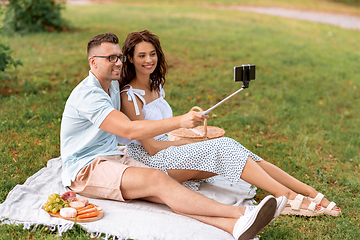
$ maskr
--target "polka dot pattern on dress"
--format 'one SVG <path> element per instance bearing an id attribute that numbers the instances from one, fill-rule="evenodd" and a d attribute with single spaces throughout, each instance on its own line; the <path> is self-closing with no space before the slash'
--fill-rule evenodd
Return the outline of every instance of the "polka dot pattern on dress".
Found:
<path id="1" fill-rule="evenodd" d="M 179 146 L 172 146 L 159 152 L 152 156 L 146 151 L 144 147 L 133 143 L 126 147 L 127 154 L 131 157 L 149 166 L 166 172 L 167 169 L 181 169 L 198 170 L 212 172 L 222 176 L 233 182 L 238 182 L 246 162 L 249 156 L 256 161 L 262 161 L 263 159 L 253 153 L 236 141 L 230 138 L 223 137 L 219 138 L 195 143 Z M 198 188 L 193 184 L 186 183 L 187 187 L 194 189 Z M 169 141 L 166 136 L 159 139 L 163 141 Z"/>

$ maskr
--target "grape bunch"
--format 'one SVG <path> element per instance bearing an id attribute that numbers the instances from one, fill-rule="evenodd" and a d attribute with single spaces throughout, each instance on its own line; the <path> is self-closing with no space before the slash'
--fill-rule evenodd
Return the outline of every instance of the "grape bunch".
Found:
<path id="1" fill-rule="evenodd" d="M 60 209 L 65 207 L 69 207 L 69 203 L 61 198 L 60 194 L 52 193 L 54 194 L 49 195 L 47 201 L 44 206 L 44 210 L 48 212 L 50 212 L 54 214 L 57 213 Z"/>

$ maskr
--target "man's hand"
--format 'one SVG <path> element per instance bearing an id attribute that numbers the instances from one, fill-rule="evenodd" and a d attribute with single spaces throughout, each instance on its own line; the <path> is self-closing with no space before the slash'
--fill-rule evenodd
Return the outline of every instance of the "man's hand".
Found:
<path id="1" fill-rule="evenodd" d="M 201 112 L 197 112 L 193 110 L 192 110 L 187 113 L 181 116 L 180 123 L 181 127 L 186 128 L 193 128 L 198 126 L 204 122 L 204 120 L 209 118 L 209 116 L 207 115 L 202 114 Z"/>

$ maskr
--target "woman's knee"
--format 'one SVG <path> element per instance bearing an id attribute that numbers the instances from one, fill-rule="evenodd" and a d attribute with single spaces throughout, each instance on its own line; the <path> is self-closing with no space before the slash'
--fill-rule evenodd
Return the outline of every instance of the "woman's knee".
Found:
<path id="1" fill-rule="evenodd" d="M 261 167 L 267 164 L 268 164 L 270 163 L 265 160 L 257 161 L 253 160 Z M 252 159 L 250 156 L 249 157 Z"/>
<path id="2" fill-rule="evenodd" d="M 239 144 L 237 141 L 231 138 L 227 137 L 223 137 L 216 139 L 219 140 L 221 142 L 229 144 Z"/>

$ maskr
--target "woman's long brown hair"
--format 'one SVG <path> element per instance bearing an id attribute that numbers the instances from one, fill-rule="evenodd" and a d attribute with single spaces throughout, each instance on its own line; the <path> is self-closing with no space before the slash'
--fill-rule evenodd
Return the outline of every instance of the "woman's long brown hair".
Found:
<path id="1" fill-rule="evenodd" d="M 133 32 L 128 35 L 122 47 L 122 52 L 127 58 L 126 62 L 122 64 L 121 75 L 119 82 L 121 88 L 128 84 L 135 78 L 136 74 L 134 65 L 129 61 L 129 57 L 134 58 L 134 52 L 135 46 L 141 42 L 149 42 L 155 47 L 158 59 L 157 65 L 154 71 L 150 76 L 151 81 L 150 86 L 151 91 L 158 91 L 160 83 L 163 86 L 165 83 L 165 76 L 167 72 L 167 68 L 168 66 L 166 61 L 165 56 L 162 50 L 159 39 L 156 35 L 147 30 L 145 30 L 138 32 Z"/>

